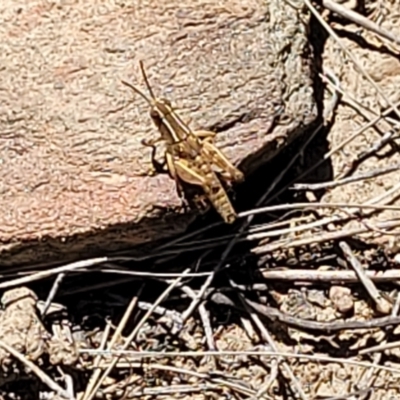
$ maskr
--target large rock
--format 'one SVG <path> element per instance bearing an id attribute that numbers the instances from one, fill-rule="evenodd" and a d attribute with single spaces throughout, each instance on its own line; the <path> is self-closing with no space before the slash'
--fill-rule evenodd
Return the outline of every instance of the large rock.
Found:
<path id="1" fill-rule="evenodd" d="M 166 175 L 149 176 L 150 150 L 141 145 L 141 139 L 158 135 L 150 120 L 146 103 L 119 82 L 124 79 L 144 88 L 138 65 L 139 59 L 143 60 L 154 91 L 171 99 L 192 127 L 218 130 L 217 145 L 247 173 L 274 156 L 316 118 L 316 108 L 313 96 L 311 62 L 305 22 L 308 17 L 280 0 L 256 1 L 239 0 L 222 3 L 203 0 L 110 2 L 102 5 L 89 2 L 51 1 L 42 6 L 7 0 L 0 5 L 0 52 L 1 56 L 0 93 L 0 191 L 1 195 L 0 224 L 1 266 L 70 260 L 160 239 L 184 231 L 195 215 L 183 213 L 173 180 Z"/>

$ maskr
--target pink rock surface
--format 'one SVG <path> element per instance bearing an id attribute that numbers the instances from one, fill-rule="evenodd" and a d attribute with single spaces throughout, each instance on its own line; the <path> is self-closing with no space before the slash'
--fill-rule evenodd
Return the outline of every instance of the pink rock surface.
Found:
<path id="1" fill-rule="evenodd" d="M 158 135 L 149 118 L 147 104 L 119 82 L 123 78 L 144 89 L 137 61 L 143 60 L 155 94 L 169 97 L 192 128 L 218 128 L 217 144 L 233 162 L 239 163 L 246 173 L 275 155 L 300 132 L 301 128 L 314 120 L 316 113 L 312 93 L 306 34 L 295 11 L 278 1 L 234 1 L 225 6 L 204 0 L 159 2 L 152 1 L 114 2 L 104 1 L 86 2 L 72 1 L 5 1 L 0 6 L 0 39 L 1 61 L 0 86 L 0 248 L 2 252 L 0 266 L 72 259 L 100 251 L 112 251 L 163 238 L 185 230 L 194 215 L 184 214 L 172 180 L 166 175 L 150 176 L 150 150 L 141 146 L 141 139 Z M 167 207 L 169 218 L 161 218 Z"/>

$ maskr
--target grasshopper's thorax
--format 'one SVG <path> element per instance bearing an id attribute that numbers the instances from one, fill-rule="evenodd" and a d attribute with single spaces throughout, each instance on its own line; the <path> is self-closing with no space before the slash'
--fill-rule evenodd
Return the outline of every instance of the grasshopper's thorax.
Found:
<path id="1" fill-rule="evenodd" d="M 186 141 L 181 141 L 183 142 L 175 143 L 167 143 L 167 148 L 170 153 L 171 154 L 178 158 L 183 159 L 189 159 L 194 160 L 199 155 L 199 151 L 196 149 L 190 146 Z"/>
<path id="2" fill-rule="evenodd" d="M 201 157 L 202 147 L 200 142 L 196 136 L 192 133 L 187 136 L 187 137 L 185 141 L 181 143 L 182 157 L 193 159 L 199 159 L 199 161 L 204 162 L 203 158 Z"/>
<path id="3" fill-rule="evenodd" d="M 162 138 L 167 144 L 171 152 L 178 156 L 185 158 L 195 158 L 201 151 L 201 146 L 197 137 L 192 133 L 190 129 L 180 118 L 174 110 L 170 102 L 166 99 L 156 99 L 150 111 L 150 115 L 153 121 L 160 133 Z"/>

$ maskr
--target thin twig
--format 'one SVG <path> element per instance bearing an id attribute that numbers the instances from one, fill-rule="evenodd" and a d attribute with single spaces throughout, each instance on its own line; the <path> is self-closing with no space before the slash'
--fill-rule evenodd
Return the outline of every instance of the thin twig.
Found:
<path id="1" fill-rule="evenodd" d="M 351 266 L 354 270 L 365 289 L 372 299 L 376 305 L 378 311 L 384 314 L 390 314 L 392 306 L 379 292 L 371 279 L 367 275 L 364 270 L 361 264 L 353 253 L 350 247 L 346 242 L 343 241 L 338 244 L 342 250 L 345 257 Z"/>
<path id="2" fill-rule="evenodd" d="M 204 305 L 204 303 L 200 303 L 198 311 L 203 324 L 203 327 L 207 342 L 208 348 L 210 350 L 216 350 L 215 342 L 213 336 L 210 320 L 208 313 Z M 190 287 L 186 286 L 182 286 L 180 289 L 192 299 L 196 299 L 196 294 Z"/>
<path id="3" fill-rule="evenodd" d="M 396 171 L 400 170 L 400 164 L 395 165 L 370 171 L 361 174 L 338 180 L 327 182 L 320 183 L 316 184 L 305 184 L 297 183 L 293 185 L 290 189 L 295 190 L 316 190 L 332 188 L 359 181 L 370 179 L 378 176 L 387 174 Z"/>
<path id="4" fill-rule="evenodd" d="M 260 314 L 272 320 L 277 320 L 286 324 L 297 328 L 301 330 L 312 330 L 328 332 L 335 332 L 349 329 L 368 329 L 381 327 L 385 327 L 391 325 L 395 325 L 400 323 L 400 317 L 392 317 L 392 316 L 377 318 L 365 321 L 353 320 L 325 322 L 321 322 L 294 317 L 285 314 L 274 308 L 257 303 L 246 298 L 246 302 Z"/>
<path id="5" fill-rule="evenodd" d="M 270 361 L 270 373 L 268 378 L 266 382 L 262 384 L 262 385 L 258 390 L 255 397 L 252 399 L 247 399 L 250 400 L 257 400 L 261 398 L 264 394 L 268 392 L 275 381 L 277 380 L 279 372 L 279 363 L 277 358 L 275 358 Z"/>
<path id="6" fill-rule="evenodd" d="M 380 352 L 392 349 L 396 349 L 400 347 L 400 341 L 392 341 L 394 342 L 385 343 L 381 343 L 375 346 L 373 346 L 360 350 L 359 353 L 361 355 L 369 354 L 377 352 Z"/>
<path id="7" fill-rule="evenodd" d="M 328 282 L 326 283 L 334 282 L 353 283 L 359 281 L 355 271 L 347 270 L 336 270 L 332 271 L 326 270 L 291 269 L 273 269 L 267 268 L 265 269 L 261 269 L 260 272 L 264 279 L 275 281 L 307 282 Z M 365 271 L 365 275 L 374 282 L 391 282 L 399 280 L 400 282 L 400 269 L 391 269 L 386 271 L 368 270 Z"/>
<path id="8" fill-rule="evenodd" d="M 182 317 L 180 313 L 178 312 L 179 311 L 166 309 L 167 308 L 160 306 L 155 307 L 157 308 L 153 308 L 153 313 L 161 316 L 170 319 L 172 327 L 172 331 L 180 331 L 183 327 Z M 142 310 L 146 311 L 150 310 L 153 306 L 151 303 L 142 301 L 137 302 L 137 307 Z"/>
<path id="9" fill-rule="evenodd" d="M 82 349 L 77 350 L 82 354 L 110 356 L 130 357 L 134 361 L 152 358 L 162 358 L 167 357 L 171 358 L 182 357 L 195 358 L 209 356 L 215 357 L 236 356 L 274 357 L 275 358 L 281 356 L 290 359 L 301 359 L 352 365 L 359 367 L 368 368 L 372 367 L 384 371 L 400 374 L 400 368 L 380 365 L 375 366 L 367 362 L 353 360 L 349 358 L 332 357 L 321 355 L 304 354 L 297 352 L 296 353 L 264 350 L 244 351 L 197 351 L 170 351 L 157 352 L 153 351 L 119 350 L 108 351 L 96 349 Z M 139 368 L 143 367 L 141 363 L 134 365 L 130 362 L 130 366 Z"/>
<path id="10" fill-rule="evenodd" d="M 311 244 L 314 243 L 320 243 L 342 239 L 346 237 L 352 237 L 352 236 L 364 234 L 371 231 L 368 227 L 364 226 L 356 228 L 337 230 L 338 231 L 321 233 L 318 237 L 309 237 L 297 239 L 291 239 L 283 240 L 268 244 L 263 245 L 253 249 L 253 253 L 259 254 L 270 253 L 276 250 L 284 248 L 293 248 Z M 390 220 L 388 221 L 377 222 L 373 225 L 379 229 L 392 229 L 400 226 L 400 220 Z M 389 235 L 389 232 L 385 233 Z"/>
<path id="11" fill-rule="evenodd" d="M 349 9 L 334 1 L 328 0 L 322 0 L 322 5 L 326 8 L 335 13 L 375 33 L 380 36 L 393 42 L 400 45 L 400 38 L 393 33 L 378 25 L 369 19 L 352 10 Z"/>
<path id="12" fill-rule="evenodd" d="M 101 373 L 101 369 L 99 368 L 102 357 L 100 354 L 97 354 L 93 362 L 93 372 L 89 380 L 82 398 L 82 400 L 87 400 L 87 399 L 99 377 Z M 106 349 L 106 345 L 109 334 L 111 329 L 111 324 L 109 320 L 106 325 L 102 335 L 102 339 L 99 348 L 100 350 Z M 112 347 L 109 347 L 108 350 L 112 350 Z"/>
<path id="13" fill-rule="evenodd" d="M 84 268 L 96 266 L 111 260 L 116 261 L 121 260 L 125 262 L 126 258 L 121 258 L 119 257 L 111 259 L 107 257 L 101 257 L 97 258 L 89 259 L 71 263 L 58 267 L 38 272 L 28 276 L 15 279 L 0 283 L 0 289 L 3 289 L 26 284 L 38 280 L 46 278 L 53 275 L 57 275 L 61 273 L 75 271 Z"/>
<path id="14" fill-rule="evenodd" d="M 221 387 L 225 387 L 229 388 L 234 391 L 238 392 L 245 395 L 251 395 L 255 394 L 255 391 L 249 387 L 246 383 L 234 382 L 215 376 L 213 376 L 207 373 L 195 371 L 183 368 L 179 368 L 174 366 L 169 365 L 155 364 L 150 364 L 146 366 L 149 369 L 153 369 L 162 370 L 170 372 L 175 372 L 176 374 L 183 375 L 195 376 L 197 378 L 206 380 L 210 382 L 218 384 Z M 157 392 L 154 394 L 158 394 Z M 207 357 L 207 355 L 204 356 Z"/>
<path id="15" fill-rule="evenodd" d="M 65 273 L 61 273 L 59 274 L 58 274 L 53 284 L 48 296 L 46 300 L 43 308 L 41 311 L 41 315 L 43 318 L 46 314 L 51 304 L 54 299 L 59 288 L 65 276 Z"/>
<path id="16" fill-rule="evenodd" d="M 303 203 L 283 204 L 279 205 L 256 208 L 252 210 L 241 213 L 242 217 L 249 215 L 253 215 L 263 213 L 274 211 L 294 209 L 298 208 L 299 209 L 309 208 L 309 209 L 332 208 L 332 209 L 339 208 L 351 208 L 370 209 L 372 208 L 382 210 L 389 210 L 400 211 L 400 206 L 382 205 L 377 205 L 366 203 L 328 203 L 320 202 L 318 203 Z"/>
<path id="17" fill-rule="evenodd" d="M 389 196 L 394 194 L 399 191 L 400 191 L 400 182 L 399 182 L 390 189 L 383 193 L 366 201 L 365 205 L 366 204 L 371 205 L 380 203 L 386 199 L 390 197 Z M 385 201 L 388 202 L 389 202 L 389 200 Z"/>

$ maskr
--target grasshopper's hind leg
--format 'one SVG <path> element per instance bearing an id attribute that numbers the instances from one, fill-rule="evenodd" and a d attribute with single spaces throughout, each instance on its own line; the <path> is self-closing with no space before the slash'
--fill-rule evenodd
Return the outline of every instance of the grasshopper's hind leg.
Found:
<path id="1" fill-rule="evenodd" d="M 178 175 L 177 169 L 172 155 L 167 152 L 166 155 L 166 161 L 168 169 L 170 175 L 175 181 L 178 195 L 183 203 L 183 206 L 188 212 L 192 206 L 203 212 L 207 209 L 207 204 L 205 200 L 203 195 L 197 193 L 196 191 L 198 187 L 186 187 L 186 191 L 183 185 L 188 185 Z M 178 164 L 178 168 L 181 172 L 181 162 L 177 162 Z"/>
<path id="2" fill-rule="evenodd" d="M 212 142 L 216 135 L 216 133 L 211 131 L 201 130 L 197 131 L 192 132 L 201 140 L 208 140 Z"/>
<path id="3" fill-rule="evenodd" d="M 244 174 L 230 162 L 222 152 L 214 145 L 212 141 L 212 137 L 205 137 L 202 143 L 204 151 L 209 157 L 213 165 L 219 168 L 219 172 L 220 174 L 226 182 L 235 183 L 233 182 L 241 183 L 244 179 Z"/>

